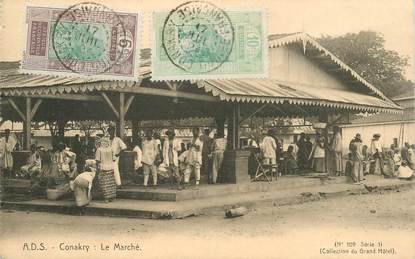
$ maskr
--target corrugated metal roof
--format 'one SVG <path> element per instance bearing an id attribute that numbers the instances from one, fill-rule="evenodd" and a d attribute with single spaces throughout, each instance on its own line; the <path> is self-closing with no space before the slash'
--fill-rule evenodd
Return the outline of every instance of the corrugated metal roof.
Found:
<path id="1" fill-rule="evenodd" d="M 57 92 L 68 92 L 70 86 L 71 91 L 79 91 L 77 90 L 85 91 L 89 89 L 88 84 L 100 82 L 115 82 L 115 84 L 124 85 L 121 81 L 105 81 L 96 79 L 69 77 L 46 75 L 23 74 L 19 72 L 20 62 L 0 62 L 0 90 L 2 95 L 13 95 L 15 94 L 20 95 L 19 90 L 23 90 L 34 91 L 30 88 L 41 88 L 42 94 L 46 93 L 44 87 L 57 86 L 62 89 L 53 89 L 52 93 Z M 149 76 L 151 72 L 150 65 L 150 57 L 151 53 L 150 49 L 146 48 L 141 50 L 140 73 L 143 77 Z M 93 89 L 97 89 L 100 85 L 95 85 Z M 112 88 L 108 86 L 107 89 Z"/>
<path id="2" fill-rule="evenodd" d="M 279 37 L 277 34 L 273 39 L 272 35 L 270 36 L 269 45 L 272 48 L 281 46 L 297 42 L 302 42 L 303 46 L 305 52 L 307 48 L 311 46 L 316 49 L 322 53 L 335 65 L 342 69 L 365 87 L 369 89 L 377 95 L 383 99 L 392 101 L 387 97 L 376 87 L 367 81 L 351 68 L 332 53 L 315 40 L 308 34 L 303 32 L 295 33 L 286 35 L 283 37 Z"/>
<path id="3" fill-rule="evenodd" d="M 215 80 L 199 81 L 198 86 L 202 88 L 223 100 L 230 101 L 260 103 L 280 103 L 287 102 L 291 104 L 304 105 L 315 105 L 336 108 L 342 108 L 354 110 L 363 110 L 371 112 L 392 112 L 400 113 L 402 108 L 391 101 L 368 95 L 344 90 L 323 88 L 316 86 L 287 83 L 272 79 L 237 79 L 233 80 Z"/>

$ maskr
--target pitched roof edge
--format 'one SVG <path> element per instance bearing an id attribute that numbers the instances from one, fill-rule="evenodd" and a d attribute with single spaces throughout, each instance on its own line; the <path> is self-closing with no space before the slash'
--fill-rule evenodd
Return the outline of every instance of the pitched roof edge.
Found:
<path id="1" fill-rule="evenodd" d="M 346 109 L 360 111 L 358 110 L 363 110 L 371 112 L 378 112 L 396 114 L 403 114 L 403 109 L 399 105 L 395 105 L 398 107 L 390 107 L 386 108 L 384 107 L 372 106 L 360 104 L 352 104 L 341 102 L 326 100 L 317 100 L 298 98 L 274 97 L 252 96 L 247 96 L 236 94 L 229 94 L 218 88 L 208 81 L 204 81 L 198 80 L 196 84 L 198 88 L 204 89 L 205 92 L 210 93 L 214 96 L 218 96 L 221 101 L 239 102 L 248 103 L 271 103 L 280 104 L 286 101 L 291 104 L 304 105 L 315 105 L 325 107 Z"/>
<path id="2" fill-rule="evenodd" d="M 309 43 L 319 50 L 324 52 L 325 54 L 329 56 L 331 60 L 344 70 L 350 73 L 353 77 L 364 85 L 371 90 L 377 94 L 377 95 L 385 100 L 393 102 L 390 98 L 386 97 L 379 89 L 371 84 L 367 81 L 351 68 L 332 53 L 328 50 L 306 33 L 301 32 L 295 34 L 284 37 L 277 39 L 273 39 L 269 40 L 269 48 L 273 48 L 289 44 L 303 40 L 304 48 L 308 42 Z"/>

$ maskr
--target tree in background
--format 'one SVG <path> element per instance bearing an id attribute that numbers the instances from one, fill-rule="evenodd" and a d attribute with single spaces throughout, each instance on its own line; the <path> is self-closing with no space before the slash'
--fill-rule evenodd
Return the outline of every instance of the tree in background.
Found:
<path id="1" fill-rule="evenodd" d="M 414 83 L 406 79 L 404 75 L 405 68 L 409 65 L 409 58 L 401 55 L 395 51 L 386 50 L 384 46 L 385 41 L 381 33 L 372 31 L 362 31 L 358 33 L 350 33 L 337 37 L 324 35 L 317 40 L 329 50 L 352 68 L 365 79 L 377 87 L 390 97 L 396 96 L 410 91 L 414 92 Z"/>

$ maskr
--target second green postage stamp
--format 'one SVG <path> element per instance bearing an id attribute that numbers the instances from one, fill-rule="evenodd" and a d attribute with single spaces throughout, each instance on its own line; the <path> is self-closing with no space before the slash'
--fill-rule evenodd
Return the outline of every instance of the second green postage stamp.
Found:
<path id="1" fill-rule="evenodd" d="M 195 1 L 183 4 L 169 12 L 153 12 L 153 19 L 152 73 L 152 80 L 183 80 L 241 78 L 260 78 L 267 77 L 267 55 L 268 45 L 265 21 L 265 13 L 261 10 L 223 10 L 216 6 L 207 2 L 199 2 Z"/>

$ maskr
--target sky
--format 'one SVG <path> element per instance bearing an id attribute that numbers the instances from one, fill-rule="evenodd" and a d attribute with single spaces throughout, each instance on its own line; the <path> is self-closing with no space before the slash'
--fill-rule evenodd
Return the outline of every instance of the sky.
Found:
<path id="1" fill-rule="evenodd" d="M 263 8 L 268 12 L 267 27 L 269 34 L 276 33 L 287 33 L 303 31 L 316 38 L 324 34 L 334 36 L 366 30 L 373 30 L 382 33 L 385 39 L 386 48 L 397 52 L 410 58 L 411 67 L 406 70 L 406 77 L 414 81 L 415 77 L 414 49 L 415 45 L 414 36 L 414 9 L 412 0 L 273 0 L 208 0 L 222 9 L 229 9 L 236 8 L 240 9 Z M 13 61 L 20 60 L 23 47 L 25 5 L 42 6 L 67 7 L 84 1 L 64 0 L 0 0 L 1 9 L 0 18 L 1 23 L 0 30 L 0 61 Z M 98 0 L 94 2 L 103 4 L 114 10 L 131 12 L 140 11 L 144 12 L 141 46 L 146 47 L 151 46 L 151 33 L 150 28 L 151 22 L 151 12 L 157 10 L 169 10 L 186 1 L 166 0 L 162 1 L 154 0 L 119 0 L 115 1 L 105 0 Z"/>

